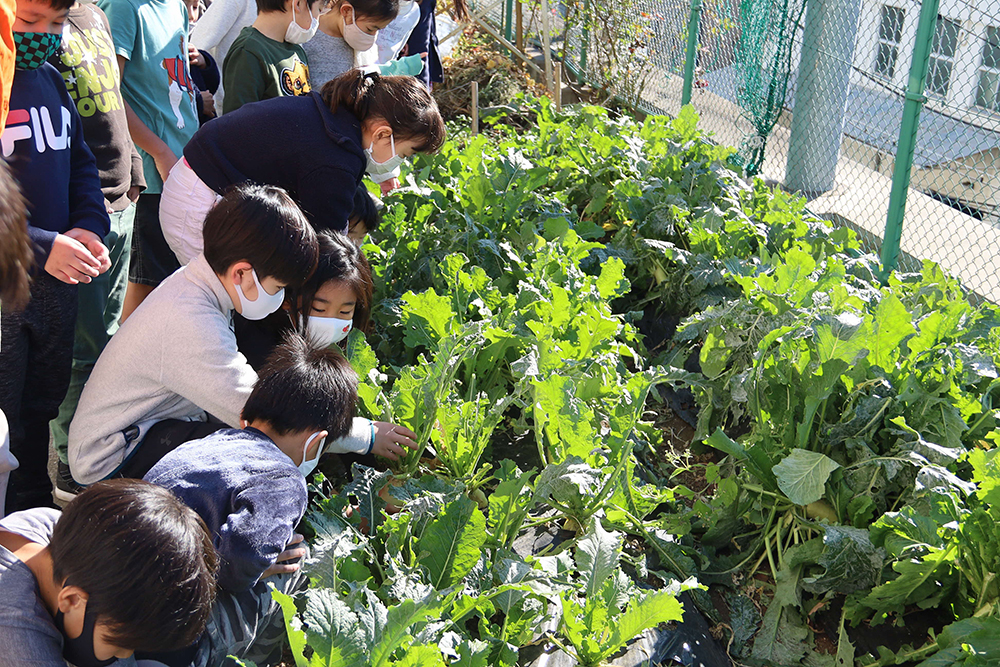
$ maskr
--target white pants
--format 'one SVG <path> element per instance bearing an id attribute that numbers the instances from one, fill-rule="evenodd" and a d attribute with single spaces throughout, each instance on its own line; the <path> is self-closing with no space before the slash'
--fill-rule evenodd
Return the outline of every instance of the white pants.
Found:
<path id="1" fill-rule="evenodd" d="M 180 158 L 171 169 L 162 190 L 159 212 L 159 219 L 165 240 L 176 256 L 181 265 L 185 265 L 203 251 L 203 229 L 205 218 L 220 197 L 195 174 L 184 158 Z"/>

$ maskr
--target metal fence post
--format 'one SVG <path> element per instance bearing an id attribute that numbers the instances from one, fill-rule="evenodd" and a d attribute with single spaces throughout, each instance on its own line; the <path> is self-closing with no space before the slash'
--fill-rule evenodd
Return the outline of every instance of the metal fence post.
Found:
<path id="1" fill-rule="evenodd" d="M 514 0 L 505 0 L 504 27 L 504 36 L 509 43 L 512 39 L 513 27 L 513 10 Z"/>
<path id="2" fill-rule="evenodd" d="M 700 16 L 702 8 L 702 0 L 691 0 L 691 7 L 688 24 L 688 36 L 685 59 L 681 105 L 688 105 L 691 101 L 694 75 L 698 46 Z"/>
<path id="3" fill-rule="evenodd" d="M 580 81 L 586 81 L 587 63 L 590 38 L 590 24 L 589 20 L 591 0 L 584 0 L 583 9 L 583 25 L 581 35 L 580 58 Z"/>
<path id="4" fill-rule="evenodd" d="M 940 0 L 922 0 L 915 41 L 909 73 L 891 188 L 884 236 L 881 250 L 882 278 L 886 278 L 896 266 L 899 254 L 903 222 L 921 110 L 927 99 L 924 92 L 932 40 L 934 36 Z"/>
<path id="5" fill-rule="evenodd" d="M 551 51 L 550 6 L 548 0 L 541 0 L 541 18 L 542 40 L 542 45 L 544 52 L 544 82 L 547 90 L 551 91 L 553 83 L 552 62 Z"/>

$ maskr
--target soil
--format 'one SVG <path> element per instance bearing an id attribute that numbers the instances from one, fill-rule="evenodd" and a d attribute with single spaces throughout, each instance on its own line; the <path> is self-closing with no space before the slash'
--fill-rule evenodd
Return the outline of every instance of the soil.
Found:
<path id="1" fill-rule="evenodd" d="M 512 60 L 496 43 L 491 37 L 474 27 L 466 29 L 451 55 L 443 60 L 444 82 L 435 85 L 433 93 L 443 117 L 446 121 L 471 118 L 471 83 L 476 80 L 479 84 L 479 105 L 481 110 L 509 103 L 519 93 L 523 92 L 538 96 L 545 96 L 546 90 L 530 77 L 524 67 Z"/>

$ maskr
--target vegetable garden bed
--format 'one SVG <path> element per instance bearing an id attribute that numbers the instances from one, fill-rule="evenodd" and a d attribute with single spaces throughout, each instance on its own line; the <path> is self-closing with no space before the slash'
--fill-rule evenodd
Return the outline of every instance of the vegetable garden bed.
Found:
<path id="1" fill-rule="evenodd" d="M 420 449 L 390 472 L 357 467 L 349 484 L 320 481 L 308 519 L 311 535 L 310 587 L 296 599 L 282 598 L 293 656 L 299 665 L 523 665 L 540 651 L 562 652 L 584 665 L 612 664 L 642 631 L 700 612 L 735 663 L 761 665 L 921 664 L 925 667 L 1000 664 L 1000 529 L 1000 461 L 996 460 L 997 413 L 992 404 L 1000 342 L 995 306 L 972 307 L 957 283 L 928 262 L 921 273 L 877 281 L 877 258 L 861 254 L 853 232 L 807 216 L 801 200 L 757 183 L 745 184 L 726 165 L 731 151 L 705 141 L 689 108 L 675 120 L 651 116 L 641 125 L 590 106 L 556 113 L 547 101 L 517 100 L 518 127 L 496 123 L 478 138 L 457 134 L 437 156 L 415 158 L 411 186 L 390 197 L 382 231 L 365 249 L 376 271 L 375 329 L 368 339 L 353 331 L 346 352 L 362 379 L 361 411 L 406 425 L 419 435 Z M 531 540 L 532 550 L 514 548 L 520 537 L 540 531 L 559 539 Z M 697 421 L 684 428 L 684 390 Z"/>

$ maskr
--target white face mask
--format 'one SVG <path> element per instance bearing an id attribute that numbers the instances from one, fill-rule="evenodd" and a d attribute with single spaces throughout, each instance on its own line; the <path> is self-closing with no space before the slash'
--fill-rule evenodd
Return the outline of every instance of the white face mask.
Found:
<path id="1" fill-rule="evenodd" d="M 310 40 L 317 32 L 319 25 L 319 17 L 311 15 L 311 10 L 307 7 L 311 20 L 310 28 L 306 29 L 302 28 L 295 20 L 295 4 L 293 1 L 292 10 L 292 21 L 286 29 L 285 42 L 293 44 L 302 44 Z"/>
<path id="2" fill-rule="evenodd" d="M 305 334 L 312 342 L 322 348 L 326 348 L 345 339 L 353 327 L 353 321 L 344 319 L 311 316 L 306 319 Z M 300 328 L 303 319 L 300 315 Z"/>
<path id="3" fill-rule="evenodd" d="M 315 432 L 307 440 L 303 449 L 302 459 L 302 463 L 297 466 L 299 470 L 305 478 L 315 469 L 323 452 L 325 441 L 321 441 L 317 450 L 316 456 L 310 460 L 305 460 L 310 446 L 314 439 L 320 435 L 320 432 Z"/>
<path id="4" fill-rule="evenodd" d="M 396 154 L 393 135 L 390 135 L 391 147 L 393 154 L 388 160 L 380 163 L 375 160 L 373 156 L 374 139 L 366 150 L 367 162 L 366 172 L 374 183 L 381 183 L 395 176 L 397 170 L 404 160 L 402 156 Z"/>
<path id="5" fill-rule="evenodd" d="M 240 302 L 240 313 L 246 320 L 259 320 L 263 319 L 280 308 L 284 300 L 284 288 L 279 289 L 277 293 L 273 295 L 268 294 L 261 285 L 254 269 L 250 269 L 257 291 L 257 296 L 256 300 L 251 301 L 246 298 L 239 282 L 235 286 Z"/>
<path id="6" fill-rule="evenodd" d="M 375 45 L 378 31 L 374 34 L 369 34 L 360 29 L 357 24 L 356 16 L 353 6 L 351 6 L 352 20 L 351 24 L 345 24 L 343 30 L 343 37 L 345 41 L 350 47 L 356 51 L 362 52 L 367 51 Z"/>

